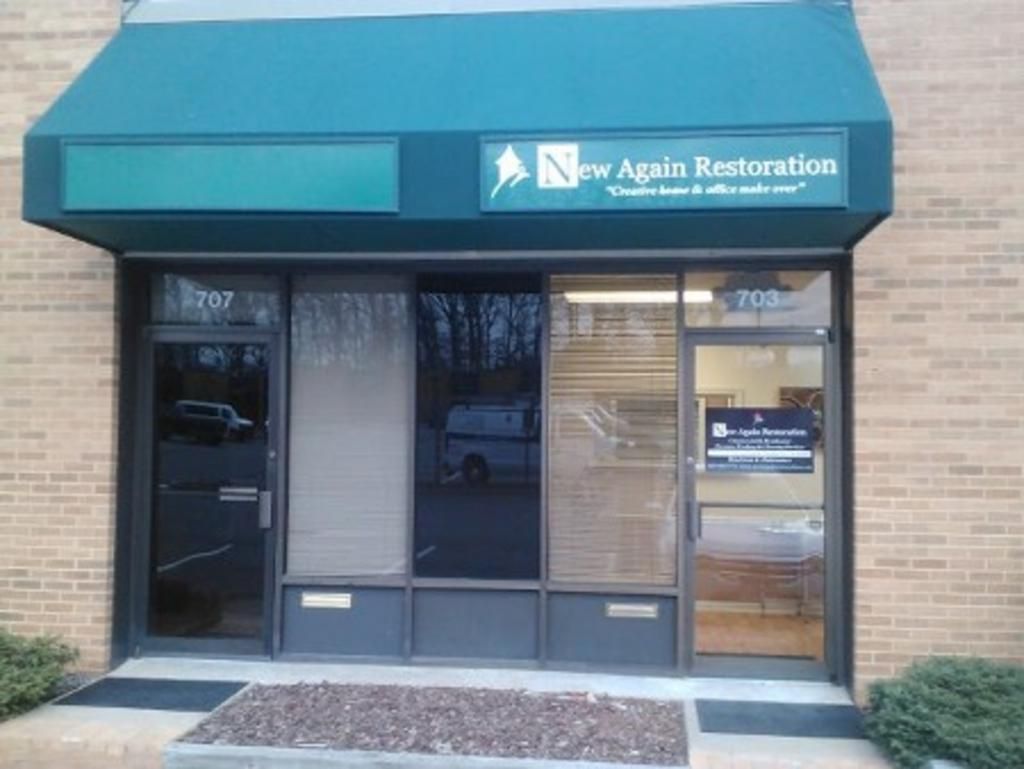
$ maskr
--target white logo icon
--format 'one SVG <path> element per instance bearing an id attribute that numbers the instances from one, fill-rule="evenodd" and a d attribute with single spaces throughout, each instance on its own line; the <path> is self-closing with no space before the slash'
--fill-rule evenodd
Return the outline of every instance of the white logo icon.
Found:
<path id="1" fill-rule="evenodd" d="M 544 189 L 574 189 L 579 187 L 579 144 L 538 144 L 537 151 L 538 187 Z"/>
<path id="2" fill-rule="evenodd" d="M 713 437 L 719 438 L 723 438 L 728 437 L 728 431 L 726 423 L 712 423 L 712 433 Z"/>
<path id="3" fill-rule="evenodd" d="M 506 149 L 495 162 L 498 168 L 498 181 L 490 196 L 492 201 L 500 190 L 507 186 L 511 188 L 530 177 L 525 165 L 513 149 L 511 145 L 507 145 Z"/>

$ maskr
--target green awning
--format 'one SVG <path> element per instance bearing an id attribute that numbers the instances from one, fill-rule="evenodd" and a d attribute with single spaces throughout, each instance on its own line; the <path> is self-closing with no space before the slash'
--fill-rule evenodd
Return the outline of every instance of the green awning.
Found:
<path id="1" fill-rule="evenodd" d="M 25 140 L 24 217 L 32 221 L 118 252 L 345 252 L 555 249 L 848 249 L 892 211 L 892 122 L 847 2 L 796 2 L 697 6 L 666 10 L 568 11 L 380 18 L 127 24 L 31 130 Z M 487 204 L 485 166 L 505 145 L 532 150 L 537 142 L 579 142 L 611 157 L 619 146 L 656 151 L 662 138 L 678 149 L 722 145 L 721 137 L 736 137 L 748 150 L 810 136 L 821 147 L 841 145 L 843 176 L 822 195 L 773 206 L 752 203 L 573 210 L 571 205 L 504 210 Z M 804 168 L 790 154 L 789 170 Z"/>

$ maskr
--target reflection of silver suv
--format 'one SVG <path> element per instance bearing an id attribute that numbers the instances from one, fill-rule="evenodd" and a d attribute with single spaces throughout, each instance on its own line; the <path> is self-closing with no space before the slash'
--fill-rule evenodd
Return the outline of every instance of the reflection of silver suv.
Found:
<path id="1" fill-rule="evenodd" d="M 164 438 L 174 435 L 192 438 L 208 443 L 215 444 L 223 440 L 245 440 L 251 437 L 254 426 L 253 422 L 240 416 L 232 405 L 222 403 L 187 400 L 180 400 L 175 403 L 169 416 L 161 426 L 161 433 Z"/>

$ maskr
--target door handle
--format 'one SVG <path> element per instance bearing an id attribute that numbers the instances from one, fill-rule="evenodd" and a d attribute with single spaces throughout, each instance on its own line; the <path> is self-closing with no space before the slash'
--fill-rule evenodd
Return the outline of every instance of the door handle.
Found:
<path id="1" fill-rule="evenodd" d="M 223 486 L 218 489 L 218 497 L 220 502 L 249 502 L 256 501 L 258 491 L 257 487 Z"/>
<path id="2" fill-rule="evenodd" d="M 695 500 L 691 499 L 686 500 L 687 536 L 691 542 L 695 542 L 700 535 L 699 506 Z"/>
<path id="3" fill-rule="evenodd" d="M 260 491 L 258 497 L 259 518 L 258 521 L 260 529 L 271 529 L 272 523 L 273 492 L 269 491 Z"/>

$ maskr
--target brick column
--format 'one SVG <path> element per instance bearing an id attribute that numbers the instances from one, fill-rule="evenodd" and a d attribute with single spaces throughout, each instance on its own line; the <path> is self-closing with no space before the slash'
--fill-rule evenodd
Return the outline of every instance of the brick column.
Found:
<path id="1" fill-rule="evenodd" d="M 855 0 L 855 12 L 894 115 L 896 131 L 896 213 L 855 254 L 856 551 L 855 674 L 859 693 L 874 678 L 892 676 L 917 657 L 938 654 L 973 654 L 1012 659 L 1024 659 L 1024 213 L 1024 6 L 1017 0 Z"/>
<path id="2" fill-rule="evenodd" d="M 56 633 L 82 650 L 81 667 L 98 671 L 108 664 L 110 635 L 116 415 L 115 272 L 111 255 L 21 222 L 21 154 L 23 133 L 91 59 L 119 25 L 120 0 L 6 0 L 0 7 L 0 626 L 24 634 Z"/>

